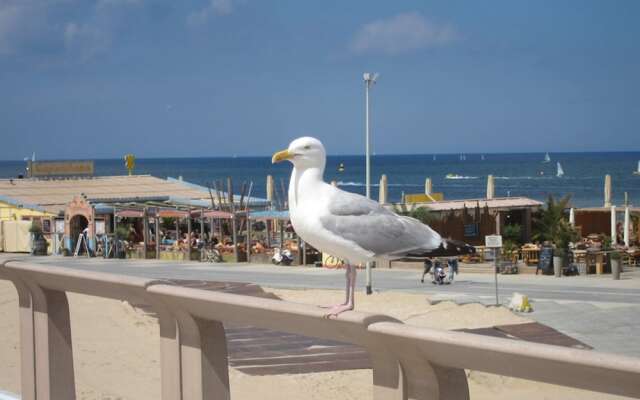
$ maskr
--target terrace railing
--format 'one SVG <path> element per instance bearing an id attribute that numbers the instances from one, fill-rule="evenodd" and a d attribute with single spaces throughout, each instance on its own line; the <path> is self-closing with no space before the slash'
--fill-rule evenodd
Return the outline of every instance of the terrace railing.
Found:
<path id="1" fill-rule="evenodd" d="M 322 308 L 282 301 L 175 286 L 163 281 L 12 261 L 0 266 L 0 278 L 12 281 L 18 292 L 21 345 L 21 388 L 23 400 L 75 400 L 75 382 L 69 308 L 66 293 L 72 292 L 150 305 L 158 315 L 160 327 L 162 400 L 226 399 L 230 397 L 225 323 L 234 323 L 356 344 L 367 349 L 372 365 L 373 399 L 470 399 L 465 370 L 473 370 L 613 394 L 640 398 L 640 359 L 616 355 L 457 332 L 435 330 L 406 325 L 388 316 L 358 312 L 342 313 L 338 319 L 326 319 Z"/>

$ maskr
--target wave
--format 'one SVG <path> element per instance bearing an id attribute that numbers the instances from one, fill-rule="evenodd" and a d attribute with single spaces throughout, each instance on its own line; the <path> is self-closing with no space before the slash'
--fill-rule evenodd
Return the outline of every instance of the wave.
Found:
<path id="1" fill-rule="evenodd" d="M 476 176 L 463 176 L 455 174 L 447 174 L 445 177 L 445 179 L 457 180 L 464 179 L 478 179 L 478 177 Z"/>
<path id="2" fill-rule="evenodd" d="M 366 184 L 361 182 L 357 182 L 349 181 L 346 182 L 342 181 L 338 181 L 337 184 L 339 186 L 343 186 L 362 187 L 366 186 Z M 414 184 L 392 183 L 388 183 L 387 186 L 392 187 L 420 187 L 423 185 L 418 184 Z M 378 187 L 380 183 L 371 183 L 371 187 L 372 186 Z"/>
<path id="3" fill-rule="evenodd" d="M 555 177 L 555 175 L 542 175 L 540 176 L 494 176 L 494 179 L 507 180 L 532 180 L 547 179 L 551 179 Z"/>

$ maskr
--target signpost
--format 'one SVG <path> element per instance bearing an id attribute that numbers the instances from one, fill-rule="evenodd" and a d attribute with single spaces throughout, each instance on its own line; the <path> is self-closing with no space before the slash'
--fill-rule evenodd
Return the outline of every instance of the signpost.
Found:
<path id="1" fill-rule="evenodd" d="M 485 238 L 485 247 L 494 249 L 494 272 L 495 292 L 495 296 L 496 306 L 500 305 L 499 301 L 498 290 L 498 281 L 497 277 L 498 269 L 498 254 L 499 250 L 502 246 L 502 235 L 486 235 Z"/>

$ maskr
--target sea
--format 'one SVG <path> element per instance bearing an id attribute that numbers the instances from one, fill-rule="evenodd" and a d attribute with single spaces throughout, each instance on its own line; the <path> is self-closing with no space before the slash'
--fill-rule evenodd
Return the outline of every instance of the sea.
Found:
<path id="1" fill-rule="evenodd" d="M 445 199 L 473 199 L 485 197 L 487 175 L 492 174 L 495 180 L 495 197 L 508 197 L 523 196 L 542 201 L 550 195 L 559 196 L 571 195 L 571 204 L 576 207 L 603 206 L 604 176 L 609 173 L 612 178 L 613 200 L 616 205 L 624 205 L 624 192 L 628 193 L 631 204 L 640 205 L 640 175 L 632 174 L 639 168 L 640 152 L 603 152 L 575 153 L 550 153 L 550 161 L 544 163 L 545 153 L 474 154 L 375 155 L 371 157 L 372 198 L 378 198 L 379 182 L 382 173 L 388 176 L 389 201 L 400 201 L 403 194 L 424 193 L 425 179 L 431 177 L 434 192 L 442 192 Z M 214 181 L 231 177 L 237 194 L 243 182 L 253 183 L 251 196 L 265 197 L 267 173 L 273 175 L 279 195 L 287 190 L 291 165 L 287 163 L 272 165 L 269 157 L 217 157 L 213 158 L 141 158 L 136 160 L 134 174 L 148 174 L 162 178 L 171 177 L 210 187 Z M 361 194 L 365 194 L 365 157 L 358 155 L 328 156 L 325 174 L 325 181 L 335 180 L 342 189 Z M 97 159 L 95 163 L 95 174 L 101 176 L 127 174 L 123 159 Z M 0 161 L 0 178 L 14 178 L 25 173 L 26 161 Z M 558 162 L 564 173 L 562 177 L 557 176 Z"/>

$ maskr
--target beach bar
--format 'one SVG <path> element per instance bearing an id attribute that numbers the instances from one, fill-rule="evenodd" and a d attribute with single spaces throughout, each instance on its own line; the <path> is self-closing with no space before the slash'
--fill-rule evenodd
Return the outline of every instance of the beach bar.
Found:
<path id="1" fill-rule="evenodd" d="M 147 175 L 125 176 L 56 178 L 0 179 L 0 187 L 2 219 L 17 221 L 30 225 L 35 221 L 41 226 L 49 247 L 49 254 L 102 254 L 116 251 L 119 255 L 124 252 L 128 257 L 161 258 L 164 249 L 164 257 L 171 259 L 192 259 L 191 251 L 179 244 L 203 239 L 205 233 L 212 239 L 215 229 L 222 243 L 224 232 L 233 238 L 232 251 L 236 260 L 238 256 L 235 244 L 236 233 L 222 227 L 235 226 L 236 213 L 221 211 L 220 199 L 215 199 L 208 188 L 171 178 L 163 179 Z M 244 197 L 245 206 L 266 206 L 266 200 Z M 240 197 L 224 194 L 226 205 L 240 202 Z M 124 249 L 118 249 L 117 244 L 121 239 L 133 244 Z M 192 227 L 193 220 L 199 222 L 199 227 Z M 202 252 L 201 248 L 196 251 L 199 260 Z M 27 246 L 23 246 L 22 251 L 28 251 Z"/>
<path id="2" fill-rule="evenodd" d="M 485 236 L 503 233 L 505 225 L 521 225 L 521 241 L 525 243 L 531 241 L 532 229 L 532 215 L 544 205 L 539 201 L 524 197 L 505 197 L 503 198 L 450 200 L 408 203 L 398 203 L 386 205 L 393 210 L 410 212 L 422 207 L 426 208 L 432 216 L 429 225 L 444 237 L 464 241 L 470 244 L 478 246 L 483 245 Z"/>

